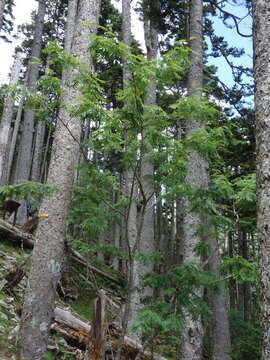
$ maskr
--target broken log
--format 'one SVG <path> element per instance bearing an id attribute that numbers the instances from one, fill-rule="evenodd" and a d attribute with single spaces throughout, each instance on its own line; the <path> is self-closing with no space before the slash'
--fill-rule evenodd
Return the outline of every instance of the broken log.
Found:
<path id="1" fill-rule="evenodd" d="M 71 344 L 77 346 L 85 348 L 85 347 L 89 340 L 89 334 L 92 327 L 86 323 L 82 322 L 78 317 L 76 317 L 69 311 L 56 307 L 54 313 L 54 322 L 51 328 L 62 336 Z"/>
<path id="2" fill-rule="evenodd" d="M 72 312 L 57 307 L 54 312 L 54 321 L 52 328 L 64 337 L 68 341 L 84 348 L 89 344 L 89 337 L 91 329 L 90 325 L 82 321 L 71 313 Z M 33 248 L 34 244 L 34 238 L 31 234 L 25 233 L 18 228 L 1 219 L 0 220 L 0 238 L 5 239 L 28 248 Z M 110 323 L 106 336 L 106 342 L 105 347 L 107 351 L 115 351 L 117 348 L 121 331 L 116 325 Z M 126 335 L 124 338 L 124 345 L 123 349 L 125 354 L 128 354 L 126 359 L 135 359 L 136 355 L 143 350 L 143 345 L 138 342 L 133 340 Z M 77 252 L 71 249 L 70 250 L 71 256 L 81 264 L 87 267 L 94 272 L 103 277 L 120 284 L 122 281 L 109 274 L 108 274 L 97 268 L 87 263 L 87 261 Z M 158 360 L 166 360 L 165 358 L 157 354 L 153 354 L 145 350 L 140 358 L 147 360 L 151 359 Z"/>
<path id="3" fill-rule="evenodd" d="M 12 225 L 6 221 L 0 219 L 0 238 L 6 239 L 23 246 L 27 248 L 33 248 L 34 244 L 34 239 L 32 235 L 24 232 L 15 226 Z"/>
<path id="4" fill-rule="evenodd" d="M 13 225 L 15 225 L 16 224 L 17 212 L 20 205 L 20 203 L 14 200 L 7 200 L 1 205 L 0 210 L 1 211 L 2 209 L 3 213 L 3 220 L 5 220 L 5 216 L 7 212 L 8 213 L 10 217 L 14 212 Z"/>
<path id="5" fill-rule="evenodd" d="M 82 321 L 77 317 L 67 310 L 56 307 L 54 313 L 54 322 L 51 328 L 54 330 L 66 339 L 66 341 L 70 343 L 84 348 L 88 345 L 89 341 L 89 336 L 91 329 L 90 325 Z M 127 336 L 124 336 L 124 345 L 123 350 L 126 355 L 127 353 L 127 359 L 135 359 L 138 352 L 142 351 L 143 345 Z M 107 351 L 116 350 L 120 334 L 120 330 L 115 325 L 111 324 L 108 331 L 107 336 L 107 341 L 105 347 Z M 157 360 L 167 360 L 159 354 L 149 352 L 145 350 L 141 356 L 141 359 L 146 360 L 152 359 Z"/>
<path id="6" fill-rule="evenodd" d="M 102 277 L 104 277 L 111 281 L 120 285 L 123 284 L 123 279 L 120 279 L 99 269 L 92 265 L 88 264 L 88 263 L 84 258 L 84 257 L 74 250 L 69 248 L 69 251 L 73 259 L 82 265 L 88 267 L 89 269 Z"/>
<path id="7" fill-rule="evenodd" d="M 17 227 L 12 225 L 6 221 L 0 219 L 0 238 L 14 242 L 23 247 L 33 249 L 35 240 L 32 234 L 27 233 L 23 231 Z M 117 277 L 107 273 L 88 263 L 86 259 L 76 251 L 68 247 L 68 252 L 71 256 L 73 260 L 87 268 L 92 271 L 96 274 L 119 285 L 123 284 L 123 280 L 118 278 Z"/>

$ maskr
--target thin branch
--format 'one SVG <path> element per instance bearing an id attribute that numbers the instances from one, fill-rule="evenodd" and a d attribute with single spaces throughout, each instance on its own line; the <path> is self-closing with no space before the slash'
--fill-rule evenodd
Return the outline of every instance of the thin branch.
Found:
<path id="1" fill-rule="evenodd" d="M 228 12 L 219 6 L 218 4 L 211 0 L 205 0 L 215 7 L 221 12 L 233 20 L 234 24 L 235 24 L 236 30 L 238 34 L 239 35 L 243 37 L 248 38 L 252 37 L 252 34 L 249 35 L 241 33 L 240 28 L 239 30 L 239 25 L 237 21 L 237 20 L 241 20 L 240 18 L 233 14 Z"/>

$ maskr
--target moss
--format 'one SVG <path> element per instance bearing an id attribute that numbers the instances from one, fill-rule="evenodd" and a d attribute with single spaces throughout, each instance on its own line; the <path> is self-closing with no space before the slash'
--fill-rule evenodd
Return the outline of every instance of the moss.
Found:
<path id="1" fill-rule="evenodd" d="M 94 301 L 93 294 L 89 293 L 89 296 L 81 295 L 80 295 L 76 301 L 71 304 L 72 308 L 75 312 L 79 314 L 83 321 L 88 322 L 92 320 L 93 310 L 93 303 Z"/>
<path id="2" fill-rule="evenodd" d="M 55 360 L 55 355 L 50 351 L 46 351 L 45 355 L 44 356 L 44 360 Z"/>

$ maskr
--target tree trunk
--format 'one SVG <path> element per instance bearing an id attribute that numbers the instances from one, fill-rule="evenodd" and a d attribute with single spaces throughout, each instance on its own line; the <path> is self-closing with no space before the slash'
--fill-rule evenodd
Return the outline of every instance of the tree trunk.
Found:
<path id="1" fill-rule="evenodd" d="M 43 159 L 41 166 L 41 181 L 45 183 L 46 183 L 47 179 L 48 167 L 49 160 L 50 144 L 51 140 L 52 128 L 53 126 L 51 122 L 50 122 L 48 126 L 46 143 L 45 144 Z"/>
<path id="2" fill-rule="evenodd" d="M 220 259 L 217 241 L 214 236 L 212 227 L 207 216 L 200 214 L 192 213 L 187 211 L 188 204 L 186 201 L 183 220 L 183 249 L 184 263 L 200 263 L 200 258 L 194 252 L 195 247 L 201 240 L 206 240 L 210 246 L 212 253 L 208 263 L 210 272 L 217 276 L 219 275 Z M 202 96 L 203 78 L 203 36 L 202 32 L 203 28 L 203 7 L 202 0 L 192 0 L 190 12 L 190 25 L 191 65 L 188 76 L 188 96 Z M 219 294 L 215 293 L 210 295 L 210 301 L 212 310 L 211 329 L 211 340 L 212 360 L 229 360 L 230 340 L 226 298 L 225 292 Z M 181 359 L 201 359 L 202 353 L 203 327 L 200 320 L 193 321 L 189 313 L 184 320 L 183 335 L 183 340 L 181 348 Z M 187 182 L 192 185 L 204 189 L 208 189 L 209 185 L 209 166 L 207 161 L 194 151 L 190 151 L 187 168 Z M 186 126 L 186 135 L 187 137 L 204 125 L 193 119 L 189 119 Z M 196 233 L 200 225 L 208 229 L 209 233 L 205 239 Z M 202 290 L 198 290 L 198 294 L 202 295 Z"/>
<path id="3" fill-rule="evenodd" d="M 270 325 L 269 321 L 270 315 L 270 200 L 270 136 L 269 90 L 270 86 L 269 68 L 270 48 L 270 39 L 268 35 L 270 30 L 270 24 L 269 20 L 270 14 L 270 2 L 263 0 L 253 0 L 254 21 L 253 25 L 254 63 L 255 85 L 255 108 L 256 130 L 256 138 L 257 182 L 257 221 L 258 239 L 260 246 L 260 269 L 261 291 L 261 317 L 262 339 L 262 360 L 266 360 L 270 358 Z"/>
<path id="4" fill-rule="evenodd" d="M 13 131 L 12 134 L 11 142 L 9 150 L 8 164 L 7 175 L 7 179 L 8 183 L 12 183 L 11 174 L 12 166 L 15 171 L 14 156 L 15 150 L 18 134 L 21 121 L 23 108 L 24 100 L 25 99 L 21 99 L 19 104 L 18 107 L 17 113 Z"/>
<path id="5" fill-rule="evenodd" d="M 237 284 L 238 288 L 238 306 L 239 310 L 242 314 L 244 322 L 245 321 L 249 322 L 251 317 L 250 296 L 250 283 L 246 282 L 242 284 Z M 249 260 L 249 254 L 248 237 L 247 230 L 245 229 L 239 229 L 238 234 L 238 245 L 239 249 L 238 254 L 242 257 L 247 260 Z"/>
<path id="6" fill-rule="evenodd" d="M 27 107 L 24 112 L 23 128 L 21 137 L 20 150 L 18 157 L 17 166 L 16 176 L 18 181 L 28 181 L 30 177 L 30 173 L 32 160 L 32 147 L 34 127 L 34 114 L 32 110 Z M 27 88 L 31 91 L 33 91 L 37 81 L 39 74 L 39 65 L 37 61 L 40 57 L 42 41 L 42 37 L 44 24 L 44 19 L 46 11 L 46 0 L 42 1 L 39 1 L 38 12 L 36 17 L 35 26 L 35 30 L 32 49 L 31 56 L 28 69 L 28 73 Z M 26 203 L 23 201 L 20 208 L 18 212 L 18 223 L 25 223 L 26 219 Z"/>
<path id="7" fill-rule="evenodd" d="M 31 173 L 31 181 L 38 182 L 42 181 L 41 180 L 41 169 L 43 150 L 45 134 L 45 124 L 43 121 L 39 121 L 36 126 L 35 135 L 34 147 L 33 152 L 33 159 Z"/>
<path id="8" fill-rule="evenodd" d="M 124 329 L 132 324 L 133 319 L 137 316 L 140 305 L 140 294 L 138 289 L 140 284 L 139 277 L 139 269 L 140 265 L 138 261 L 135 257 L 135 255 L 138 251 L 139 244 L 138 243 L 137 214 L 137 181 L 135 176 L 136 166 L 133 168 L 135 169 L 129 168 L 124 172 L 125 186 L 124 190 L 126 198 L 129 198 L 129 205 L 126 216 L 126 229 L 125 234 L 127 250 L 129 254 L 129 262 L 128 266 L 129 278 L 129 284 L 130 288 L 124 318 L 124 323 L 123 327 Z M 122 0 L 122 33 L 123 41 L 129 48 L 131 45 L 131 7 L 130 0 Z M 131 75 L 126 66 L 126 57 L 123 60 L 123 88 L 128 88 Z M 139 334 L 132 334 L 132 338 L 137 341 L 139 340 Z M 127 53 L 131 53 L 129 49 Z"/>
<path id="9" fill-rule="evenodd" d="M 203 9 L 202 0 L 191 0 L 189 17 L 190 21 L 190 45 L 191 51 L 190 58 L 191 64 L 188 75 L 188 96 L 202 96 L 203 76 L 203 36 L 202 32 L 203 14 Z M 182 334 L 182 340 L 179 355 L 181 360 L 201 360 L 202 356 L 202 348 L 203 330 L 201 320 L 193 320 L 191 314 L 185 311 Z M 183 263 L 195 263 L 200 264 L 201 260 L 199 256 L 194 253 L 194 248 L 201 240 L 200 236 L 196 233 L 201 222 L 200 214 L 187 212 L 188 204 L 186 200 L 185 205 L 186 210 L 183 219 Z M 206 188 L 207 184 L 207 163 L 199 154 L 194 151 L 190 151 L 188 157 L 186 182 L 191 185 Z M 186 126 L 186 137 L 191 135 L 202 125 L 193 119 L 188 119 Z M 203 295 L 202 290 L 198 290 L 198 296 Z"/>
<path id="10" fill-rule="evenodd" d="M 60 112 L 54 139 L 52 154 L 47 182 L 56 186 L 59 190 L 50 197 L 43 200 L 41 208 L 41 212 L 48 214 L 48 218 L 40 223 L 37 230 L 36 241 L 23 310 L 20 332 L 22 349 L 22 358 L 25 360 L 42 359 L 46 348 L 54 305 L 56 288 L 61 275 L 61 268 L 65 254 L 66 219 L 71 196 L 74 174 L 74 167 L 78 157 L 81 126 L 80 119 L 73 117 L 62 108 Z M 100 6 L 99 0 L 81 0 L 79 5 L 74 39 L 72 47 L 72 54 L 86 64 L 90 64 L 88 46 L 89 33 L 95 33 L 97 28 Z M 62 98 L 63 104 L 72 104 L 80 95 L 79 89 L 75 88 L 74 79 L 79 73 L 78 68 L 69 71 L 66 77 L 64 92 Z"/>
<path id="11" fill-rule="evenodd" d="M 214 292 L 209 294 L 210 302 L 210 306 L 212 311 L 212 315 L 210 323 L 210 340 L 211 360 L 231 360 L 231 356 L 229 354 L 231 346 L 231 341 L 230 336 L 228 314 L 228 295 L 225 288 L 224 284 L 221 284 L 220 292 Z M 207 237 L 207 241 L 210 246 L 211 255 L 208 264 L 209 272 L 218 278 L 220 275 L 220 271 L 219 271 L 221 263 L 220 259 L 219 250 L 216 238 L 211 235 Z"/>
<path id="12" fill-rule="evenodd" d="M 71 51 L 72 42 L 74 34 L 75 22 L 77 11 L 78 4 L 78 0 L 69 0 L 68 3 L 68 8 L 67 21 L 66 25 L 65 36 L 64 49 L 69 52 Z"/>
<path id="13" fill-rule="evenodd" d="M 4 17 L 4 11 L 6 0 L 0 0 L 0 31 L 2 30 Z"/>
<path id="14" fill-rule="evenodd" d="M 142 156 L 140 173 L 141 181 L 141 186 L 143 190 L 143 194 L 142 201 L 146 201 L 142 230 L 140 246 L 139 251 L 149 256 L 155 252 L 154 221 L 154 208 L 155 204 L 154 197 L 154 169 L 150 153 L 153 150 L 149 147 Z M 144 18 L 144 34 L 147 53 L 147 57 L 149 60 L 153 60 L 157 58 L 158 38 L 157 32 L 154 27 L 151 20 L 145 15 Z M 147 99 L 145 103 L 146 107 L 152 107 L 156 106 L 156 81 L 153 77 L 152 83 L 148 91 Z M 149 264 L 147 265 L 141 264 L 140 269 L 140 277 L 144 276 L 147 272 L 151 272 L 153 269 L 153 264 Z M 153 292 L 151 288 L 148 288 L 143 290 L 142 296 L 151 296 Z M 144 129 L 143 137 L 147 135 L 147 125 L 146 123 Z M 149 112 L 149 109 L 145 110 Z"/>
<path id="15" fill-rule="evenodd" d="M 8 181 L 8 152 L 11 129 L 11 125 L 13 114 L 14 103 L 14 99 L 12 95 L 7 97 L 5 100 L 3 112 L 1 121 L 0 126 L 0 185 L 5 185 Z M 15 56 L 14 64 L 11 71 L 10 86 L 18 85 L 19 77 L 22 64 L 22 54 L 18 52 Z"/>

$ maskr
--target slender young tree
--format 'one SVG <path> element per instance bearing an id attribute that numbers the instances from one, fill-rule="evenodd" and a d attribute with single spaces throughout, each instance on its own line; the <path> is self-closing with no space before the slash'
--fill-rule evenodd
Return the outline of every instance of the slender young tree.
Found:
<path id="1" fill-rule="evenodd" d="M 22 97 L 18 106 L 18 108 L 15 121 L 9 150 L 8 165 L 7 176 L 8 182 L 12 182 L 16 181 L 16 169 L 17 167 L 15 163 L 15 153 L 18 136 L 21 123 L 25 99 Z M 24 86 L 26 86 L 27 82 L 28 74 L 26 72 L 24 82 Z M 11 180 L 11 175 L 13 169 L 13 177 Z"/>
<path id="2" fill-rule="evenodd" d="M 7 96 L 5 101 L 4 106 L 2 117 L 0 125 L 0 185 L 5 185 L 8 180 L 8 167 L 7 169 L 8 161 L 8 152 L 11 128 L 11 123 L 13 115 L 14 101 L 13 96 Z M 10 82 L 10 86 L 17 85 L 19 78 L 21 68 L 22 64 L 22 54 L 18 52 L 15 56 L 14 64 L 11 71 Z"/>
<path id="3" fill-rule="evenodd" d="M 33 151 L 32 159 L 31 176 L 31 181 L 35 181 L 37 182 L 41 181 L 42 176 L 41 171 L 42 160 L 44 152 L 44 143 L 45 137 L 46 125 L 44 121 L 39 121 L 35 128 L 35 133 Z M 72 39 L 73 39 L 75 23 L 77 9 L 77 5 L 78 1 L 76 0 L 70 0 L 68 3 L 68 10 L 66 28 L 65 34 L 64 49 L 69 52 L 71 51 Z"/>
<path id="4" fill-rule="evenodd" d="M 34 128 L 34 114 L 31 108 L 27 108 L 24 110 L 23 127 L 20 143 L 18 159 L 17 164 L 16 175 L 17 181 L 27 181 L 30 179 L 30 175 L 32 159 L 32 148 Z M 28 72 L 27 83 L 26 87 L 31 91 L 33 90 L 36 84 L 39 74 L 39 65 L 37 61 L 40 58 L 42 42 L 42 37 L 44 25 L 44 19 L 46 11 L 46 2 L 46 0 L 39 1 L 38 11 L 36 16 L 34 37 L 33 42 L 30 60 L 29 59 Z M 18 221 L 23 224 L 26 220 L 26 205 L 23 201 L 18 212 Z"/>
<path id="5" fill-rule="evenodd" d="M 44 199 L 41 206 L 41 211 L 47 214 L 48 218 L 39 224 L 36 236 L 36 241 L 22 315 L 20 333 L 22 349 L 21 353 L 24 360 L 42 359 L 46 348 L 50 328 L 50 324 L 54 306 L 55 292 L 61 273 L 61 269 L 64 258 L 65 250 L 66 225 L 67 213 L 70 201 L 74 176 L 74 170 L 78 156 L 81 131 L 81 124 L 79 119 L 69 114 L 63 106 L 74 103 L 80 95 L 75 77 L 79 75 L 79 69 L 72 69 L 65 77 L 64 91 L 62 97 L 63 107 L 60 111 L 57 126 L 55 133 L 47 183 L 56 186 L 58 190 L 52 197 Z M 95 34 L 98 22 L 100 7 L 99 1 L 93 0 L 81 0 L 79 3 L 74 37 L 72 45 L 72 54 L 90 67 L 89 48 L 89 34 Z"/>
<path id="6" fill-rule="evenodd" d="M 41 169 L 43 150 L 44 141 L 45 137 L 45 133 L 46 127 L 45 122 L 39 121 L 36 126 L 35 132 L 35 136 L 33 150 L 31 174 L 31 181 L 38 182 L 40 182 L 41 178 Z"/>
<path id="7" fill-rule="evenodd" d="M 14 163 L 14 157 L 17 139 L 22 116 L 24 100 L 22 98 L 18 106 L 15 122 L 12 134 L 12 136 L 9 151 L 7 170 L 7 180 L 9 184 L 11 181 L 11 175 L 12 167 Z M 14 170 L 16 167 L 17 166 L 14 166 Z"/>
<path id="8" fill-rule="evenodd" d="M 270 40 L 268 34 L 270 30 L 270 2 L 263 0 L 253 0 L 253 9 L 254 17 L 253 28 L 254 60 L 255 88 L 255 108 L 256 130 L 256 143 L 257 149 L 256 153 L 257 167 L 257 226 L 260 248 L 260 269 L 261 291 L 261 316 L 262 338 L 262 360 L 266 360 L 270 358 L 270 325 L 269 321 L 270 315 L 270 200 L 270 136 L 269 90 L 270 88 L 269 65 L 270 49 Z"/>

